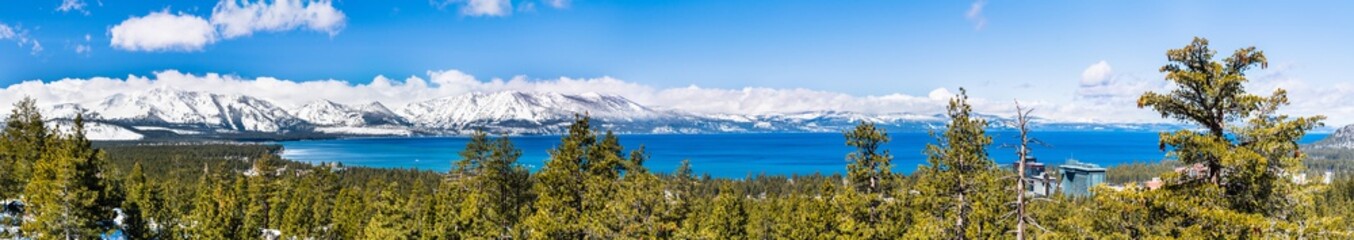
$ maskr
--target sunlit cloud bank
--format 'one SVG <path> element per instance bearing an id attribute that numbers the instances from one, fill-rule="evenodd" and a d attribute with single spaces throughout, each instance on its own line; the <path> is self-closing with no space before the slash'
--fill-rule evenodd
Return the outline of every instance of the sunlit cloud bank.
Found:
<path id="1" fill-rule="evenodd" d="M 0 89 L 0 102 L 5 109 L 25 96 L 33 97 L 43 104 L 72 103 L 92 104 L 114 94 L 138 92 L 163 87 L 192 91 L 253 96 L 272 101 L 284 107 L 295 107 L 316 100 L 324 99 L 347 104 L 361 104 L 377 101 L 395 108 L 414 102 L 478 92 L 520 91 L 533 92 L 554 92 L 570 94 L 593 93 L 620 95 L 642 104 L 656 108 L 702 113 L 743 114 L 765 114 L 831 110 L 871 113 L 889 113 L 942 114 L 949 99 L 957 93 L 957 89 L 938 88 L 923 96 L 898 93 L 893 94 L 860 96 L 844 93 L 798 88 L 771 88 L 753 87 L 733 89 L 693 86 L 670 88 L 660 88 L 610 77 L 537 79 L 524 76 L 484 79 L 456 70 L 430 71 L 424 75 L 395 79 L 379 75 L 368 83 L 359 84 L 333 79 L 303 81 L 265 77 L 250 78 L 215 73 L 192 74 L 166 69 L 147 76 L 130 75 L 122 78 L 98 77 L 83 79 L 72 78 L 49 81 L 26 81 Z M 1165 122 L 1152 111 L 1135 108 L 1134 100 L 1141 91 L 1166 89 L 1160 80 L 1142 80 L 1118 77 L 1109 72 L 1102 74 L 1090 74 L 1081 82 L 1073 100 L 1064 103 L 1031 101 L 1021 104 L 1035 108 L 1038 117 L 1062 121 L 1126 122 Z M 1350 107 L 1323 107 L 1321 103 L 1351 101 L 1354 86 L 1339 86 L 1315 91 L 1294 79 L 1258 81 L 1259 89 L 1270 87 L 1284 87 L 1290 89 L 1295 114 L 1320 112 L 1332 117 L 1332 121 L 1344 123 L 1353 118 Z M 983 99 L 983 92 L 969 92 L 975 111 L 1007 117 L 1014 112 L 1014 99 Z"/>
<path id="2" fill-rule="evenodd" d="M 250 36 L 256 32 L 281 32 L 301 29 L 326 33 L 331 37 L 338 34 L 346 24 L 346 14 L 333 7 L 331 0 L 282 0 L 270 2 L 239 2 L 231 0 L 222 0 L 214 7 L 209 17 L 202 17 L 182 12 L 173 13 L 167 9 L 141 16 L 133 16 L 109 28 L 110 44 L 113 48 L 129 51 L 200 51 L 205 47 L 221 40 L 238 38 Z"/>

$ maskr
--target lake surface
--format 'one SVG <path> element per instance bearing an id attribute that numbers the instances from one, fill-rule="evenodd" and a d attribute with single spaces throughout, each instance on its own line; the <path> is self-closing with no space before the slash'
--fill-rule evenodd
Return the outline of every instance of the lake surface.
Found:
<path id="1" fill-rule="evenodd" d="M 844 173 L 846 164 L 845 156 L 853 149 L 845 145 L 843 135 L 839 133 L 768 133 L 762 134 L 650 135 L 620 135 L 620 141 L 628 150 L 643 145 L 651 157 L 645 164 L 652 171 L 671 172 L 684 159 L 689 159 L 696 173 L 707 173 L 717 177 L 739 178 L 759 174 L 822 174 Z M 466 137 L 412 137 L 408 138 L 365 138 L 280 142 L 284 146 L 283 157 L 304 162 L 340 162 L 345 165 L 393 168 L 413 168 L 446 172 L 468 141 Z M 1060 164 L 1071 158 L 1108 167 L 1120 163 L 1161 161 L 1165 155 L 1158 147 L 1158 132 L 1038 132 L 1031 135 L 1045 142 L 1047 146 L 1034 146 L 1032 152 L 1043 163 Z M 925 133 L 890 133 L 891 141 L 882 148 L 892 152 L 895 172 L 910 173 L 927 160 L 922 150 L 935 139 Z M 519 162 L 535 171 L 548 157 L 547 150 L 558 145 L 561 136 L 518 136 L 511 139 L 523 153 Z M 1016 132 L 989 132 L 995 143 L 987 150 L 998 163 L 1007 164 L 1015 160 L 1014 148 L 1002 147 L 1017 143 Z M 1300 142 L 1309 143 L 1324 138 L 1327 134 L 1309 134 Z"/>

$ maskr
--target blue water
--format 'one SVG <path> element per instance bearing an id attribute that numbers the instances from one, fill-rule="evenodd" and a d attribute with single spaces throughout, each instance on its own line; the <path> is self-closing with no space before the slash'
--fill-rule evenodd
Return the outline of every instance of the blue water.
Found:
<path id="1" fill-rule="evenodd" d="M 621 143 L 629 149 L 644 145 L 651 157 L 645 164 L 649 169 L 660 172 L 670 172 L 684 159 L 689 159 L 695 171 L 718 177 L 738 178 L 759 174 L 824 174 L 843 173 L 847 163 L 845 157 L 852 149 L 845 145 L 842 133 L 770 133 L 764 134 L 652 135 L 620 135 Z M 392 168 L 413 168 L 445 172 L 469 139 L 462 137 L 424 137 L 420 138 L 366 138 L 280 142 L 284 147 L 283 157 L 306 162 L 340 162 L 346 165 Z M 1046 146 L 1035 146 L 1032 151 L 1043 163 L 1059 164 L 1070 158 L 1106 166 L 1134 162 L 1154 162 L 1164 159 L 1164 153 L 1158 149 L 1158 133 L 1146 132 L 1039 132 L 1031 135 L 1044 142 Z M 891 133 L 892 142 L 883 147 L 894 155 L 895 172 L 910 173 L 925 162 L 924 147 L 936 141 L 926 133 Z M 555 147 L 559 141 L 560 136 L 518 136 L 511 139 L 524 152 L 519 162 L 534 170 L 543 164 L 548 156 L 546 150 Z M 988 154 L 1001 163 L 1009 163 L 1016 159 L 1013 148 L 1003 147 L 1017 142 L 1015 132 L 992 132 L 994 143 Z M 1308 143 L 1323 139 L 1327 134 L 1309 134 L 1300 142 Z"/>

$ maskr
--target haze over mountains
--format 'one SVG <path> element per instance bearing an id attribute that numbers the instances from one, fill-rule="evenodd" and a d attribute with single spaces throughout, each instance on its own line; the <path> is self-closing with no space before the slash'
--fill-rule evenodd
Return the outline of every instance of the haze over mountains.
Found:
<path id="1" fill-rule="evenodd" d="M 61 103 L 43 108 L 48 119 L 58 124 L 68 121 L 81 112 L 90 123 L 91 138 L 110 140 L 127 140 L 153 138 L 284 139 L 359 136 L 433 136 L 466 134 L 478 129 L 501 134 L 553 134 L 563 132 L 576 114 L 588 114 L 600 128 L 622 133 L 665 134 L 780 132 L 840 132 L 862 120 L 878 123 L 892 131 L 923 131 L 944 127 L 944 116 L 903 113 L 872 114 L 836 111 L 821 111 L 773 114 L 705 114 L 659 109 L 639 104 L 620 96 L 591 93 L 581 94 L 507 91 L 491 93 L 475 93 L 424 100 L 391 109 L 378 101 L 354 106 L 320 99 L 289 110 L 264 99 L 248 96 L 189 91 L 161 87 L 138 92 L 116 94 L 94 103 Z M 1040 129 L 1047 131 L 1070 130 L 1138 131 L 1178 128 L 1171 124 L 1112 124 L 1055 122 L 1040 119 L 1035 122 Z M 1009 120 L 985 114 L 994 129 L 1008 128 Z"/>

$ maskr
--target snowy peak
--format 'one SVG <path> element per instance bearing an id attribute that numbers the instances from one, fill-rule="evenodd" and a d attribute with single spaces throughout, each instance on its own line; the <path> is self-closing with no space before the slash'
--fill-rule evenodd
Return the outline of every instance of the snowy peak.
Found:
<path id="1" fill-rule="evenodd" d="M 318 126 L 330 126 L 353 127 L 384 125 L 405 125 L 408 123 L 404 119 L 383 106 L 382 104 L 375 102 L 358 107 L 353 107 L 337 103 L 327 100 L 318 100 L 302 106 L 292 111 L 295 116 L 305 121 Z"/>
<path id="2" fill-rule="evenodd" d="M 596 119 L 611 121 L 631 121 L 666 117 L 671 114 L 656 111 L 619 96 L 592 94 L 569 95 L 557 93 L 524 92 L 508 91 L 493 93 L 474 93 L 413 103 L 401 109 L 399 113 L 411 121 L 426 127 L 443 128 L 462 128 L 473 124 L 496 123 L 511 123 L 540 126 L 572 120 L 575 114 L 587 114 Z"/>
<path id="3" fill-rule="evenodd" d="M 1354 149 L 1354 123 L 1343 127 L 1337 130 L 1333 133 L 1325 138 L 1313 144 L 1315 147 L 1322 148 L 1345 148 Z"/>
<path id="4" fill-rule="evenodd" d="M 147 91 L 127 94 L 117 94 L 109 97 L 91 107 L 90 111 L 98 113 L 101 119 L 157 124 L 177 125 L 238 131 L 283 132 L 298 125 L 300 121 L 285 111 L 267 101 L 247 96 L 235 95 L 224 95 L 185 91 L 169 88 L 156 88 Z"/>
<path id="5" fill-rule="evenodd" d="M 625 133 L 683 133 L 810 132 L 840 132 L 864 121 L 873 122 L 891 131 L 928 131 L 945 127 L 946 117 L 938 114 L 892 113 L 869 113 L 838 111 L 818 111 L 765 114 L 704 114 L 670 110 L 655 110 L 620 96 L 591 93 L 581 94 L 566 94 L 551 92 L 517 92 L 473 93 L 415 102 L 394 110 L 378 102 L 356 105 L 347 105 L 327 100 L 317 100 L 292 109 L 285 110 L 268 101 L 248 96 L 216 94 L 165 88 L 156 88 L 140 92 L 113 95 L 91 105 L 61 104 L 42 109 L 49 121 L 68 120 L 81 113 L 92 123 L 101 123 L 101 132 L 113 139 L 159 138 L 192 135 L 198 137 L 266 136 L 301 137 L 388 135 L 445 135 L 464 134 L 477 130 L 508 134 L 556 134 L 564 132 L 577 114 L 588 114 L 598 128 Z M 1035 127 L 1042 130 L 1149 131 L 1175 128 L 1169 125 L 1068 123 L 1035 120 Z M 988 120 L 990 129 L 1010 129 L 1010 119 L 992 115 L 978 115 Z M 1354 127 L 1347 127 L 1331 137 L 1350 136 L 1341 142 L 1354 147 Z"/>
<path id="6" fill-rule="evenodd" d="M 383 114 L 396 115 L 394 111 L 391 110 L 384 105 L 379 102 L 372 102 L 365 105 L 360 106 L 358 110 L 365 112 Z"/>

